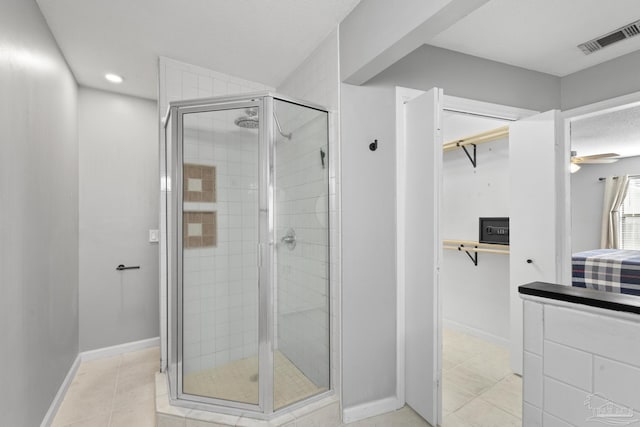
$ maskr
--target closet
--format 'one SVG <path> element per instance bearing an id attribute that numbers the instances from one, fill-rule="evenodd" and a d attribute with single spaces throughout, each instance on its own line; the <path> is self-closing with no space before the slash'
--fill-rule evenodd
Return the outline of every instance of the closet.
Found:
<path id="1" fill-rule="evenodd" d="M 508 121 L 495 118 L 444 110 L 442 118 L 443 151 L 440 232 L 443 244 L 440 284 L 442 303 L 442 327 L 462 332 L 496 344 L 508 346 L 509 338 L 509 245 L 479 243 L 479 218 L 494 217 L 509 217 L 509 154 Z M 461 359 L 455 358 L 452 364 Z"/>
<path id="2" fill-rule="evenodd" d="M 398 158 L 398 241 L 399 295 L 404 295 L 404 319 L 398 319 L 406 325 L 404 352 L 406 388 L 406 402 L 430 422 L 441 424 L 444 416 L 455 408 L 449 407 L 442 394 L 448 380 L 460 379 L 462 370 L 449 370 L 468 361 L 469 367 L 492 364 L 491 349 L 473 361 L 455 359 L 471 347 L 463 344 L 452 358 L 443 358 L 443 328 L 464 332 L 475 342 L 497 344 L 504 350 L 500 366 L 491 366 L 485 375 L 495 378 L 510 372 L 521 374 L 523 357 L 522 304 L 517 291 L 518 286 L 533 281 L 557 281 L 557 255 L 562 252 L 557 230 L 558 208 L 563 198 L 564 161 L 558 143 L 562 128 L 556 111 L 539 114 L 534 112 L 445 96 L 440 88 L 425 92 L 407 91 L 397 104 L 404 114 L 399 114 L 397 154 Z M 509 217 L 509 245 L 484 245 L 479 242 L 479 217 Z"/>
<path id="3" fill-rule="evenodd" d="M 510 249 L 507 230 L 510 211 L 509 121 L 480 115 L 445 110 L 442 115 L 443 151 L 440 232 L 443 250 L 440 268 L 440 285 L 442 316 L 442 404 L 445 417 L 453 413 L 462 413 L 481 399 L 483 403 L 503 411 L 506 425 L 522 416 L 506 401 L 505 394 L 520 395 L 521 385 L 519 378 L 512 375 L 510 363 Z M 490 231 L 497 229 L 501 234 L 480 235 L 488 226 Z M 501 224 L 496 228 L 486 223 Z"/>
<path id="4" fill-rule="evenodd" d="M 344 169 L 342 178 L 343 298 L 343 388 L 346 396 L 358 396 L 359 401 L 378 399 L 378 408 L 393 409 L 407 404 L 433 425 L 442 424 L 444 417 L 442 383 L 445 366 L 442 354 L 442 327 L 447 317 L 447 289 L 447 275 L 470 273 L 460 279 L 468 294 L 477 293 L 468 310 L 468 323 L 478 330 L 490 326 L 494 336 L 502 336 L 507 345 L 511 372 L 521 373 L 523 356 L 522 305 L 517 286 L 533 281 L 557 281 L 557 262 L 561 261 L 563 231 L 556 228 L 565 198 L 563 173 L 568 177 L 569 153 L 559 144 L 562 128 L 555 111 L 541 113 L 447 96 L 438 87 L 427 91 L 396 87 L 395 93 L 385 88 L 370 86 L 355 87 L 344 84 L 343 89 L 342 161 L 346 164 L 358 164 L 358 168 Z M 478 240 L 478 216 L 509 216 L 509 248 L 479 246 L 471 256 L 477 255 L 477 265 L 458 247 Z M 476 116 L 499 120 L 486 126 L 459 128 L 461 133 L 452 135 L 452 120 L 467 121 Z M 460 146 L 445 152 L 444 143 L 474 134 L 476 138 L 475 169 L 472 164 L 474 144 L 467 144 L 468 156 Z M 498 194 L 492 210 L 467 212 L 479 197 Z M 508 124 L 508 139 L 480 142 L 485 137 L 476 134 L 500 128 Z M 472 196 L 458 196 L 450 188 L 454 182 L 444 174 L 457 172 L 455 182 Z M 485 298 L 485 307 L 492 307 L 491 292 L 500 292 L 498 308 L 481 311 L 480 299 Z M 363 389 L 360 385 L 364 378 L 376 386 Z M 360 182 L 366 178 L 370 189 L 363 192 Z M 385 394 L 365 395 L 370 390 L 384 390 Z M 387 209 L 395 201 L 395 215 Z M 500 273 L 502 286 L 492 277 Z M 480 273 L 486 274 L 482 282 L 475 279 Z M 441 226 L 443 220 L 450 224 L 445 231 Z M 395 363 L 395 376 L 388 369 Z M 371 145 L 376 139 L 377 149 L 372 150 Z M 472 318 L 475 309 L 480 317 Z"/>

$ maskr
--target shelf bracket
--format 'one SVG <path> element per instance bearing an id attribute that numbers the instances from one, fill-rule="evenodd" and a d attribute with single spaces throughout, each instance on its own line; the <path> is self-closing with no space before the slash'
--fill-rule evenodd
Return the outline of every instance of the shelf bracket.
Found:
<path id="1" fill-rule="evenodd" d="M 470 161 L 474 168 L 476 168 L 477 164 L 476 151 L 476 144 L 468 144 L 473 146 L 473 158 L 470 154 L 465 145 L 460 146 L 458 142 L 458 146 L 462 148 Z"/>
<path id="2" fill-rule="evenodd" d="M 460 244 L 458 248 L 459 251 L 464 251 L 476 267 L 478 264 L 478 252 L 474 252 L 474 255 L 471 255 L 468 251 L 464 249 L 464 245 Z M 474 247 L 477 249 L 477 246 Z"/>

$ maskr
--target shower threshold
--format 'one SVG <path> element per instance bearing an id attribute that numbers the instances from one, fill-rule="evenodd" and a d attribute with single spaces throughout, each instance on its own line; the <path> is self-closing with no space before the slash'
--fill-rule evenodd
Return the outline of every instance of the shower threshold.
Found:
<path id="1" fill-rule="evenodd" d="M 186 406 L 178 406 L 171 404 L 168 392 L 168 385 L 166 373 L 157 372 L 155 381 L 156 395 L 156 419 L 158 423 L 166 421 L 168 426 L 182 419 L 198 421 L 203 427 L 210 423 L 212 427 L 223 426 L 253 425 L 264 427 L 272 427 L 283 426 L 294 421 L 313 420 L 317 413 L 322 409 L 322 418 L 326 419 L 328 411 L 332 413 L 330 417 L 340 424 L 340 413 L 338 396 L 334 393 L 328 391 L 318 396 L 316 401 L 312 398 L 292 405 L 291 411 L 278 415 L 271 419 L 266 419 L 260 414 L 253 414 L 235 415 L 209 410 L 196 409 Z"/>

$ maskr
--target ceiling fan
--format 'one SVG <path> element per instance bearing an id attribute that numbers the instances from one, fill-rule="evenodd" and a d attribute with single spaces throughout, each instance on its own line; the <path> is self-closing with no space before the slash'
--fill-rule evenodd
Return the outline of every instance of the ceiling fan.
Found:
<path id="1" fill-rule="evenodd" d="M 618 161 L 620 155 L 616 153 L 604 153 L 585 156 L 577 156 L 577 151 L 571 151 L 571 163 L 579 165 L 586 164 L 600 164 L 613 163 Z"/>

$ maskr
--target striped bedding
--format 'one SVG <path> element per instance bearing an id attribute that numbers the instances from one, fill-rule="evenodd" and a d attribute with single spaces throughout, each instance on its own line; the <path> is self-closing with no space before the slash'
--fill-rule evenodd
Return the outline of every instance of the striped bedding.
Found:
<path id="1" fill-rule="evenodd" d="M 640 295 L 640 251 L 611 249 L 598 249 L 572 254 L 572 285 L 576 287 L 588 288 L 611 292 L 636 295 Z"/>

